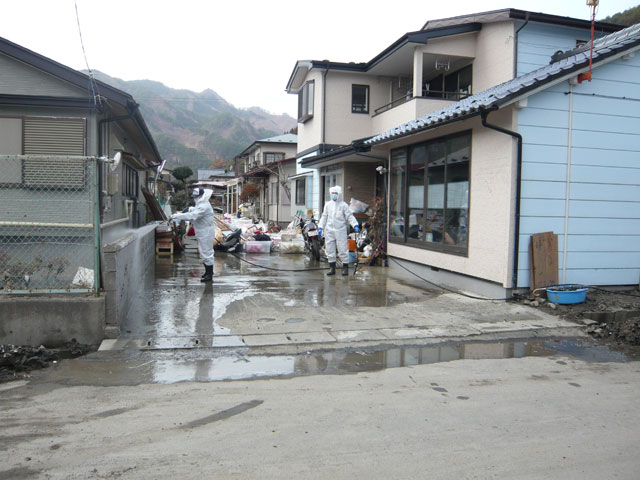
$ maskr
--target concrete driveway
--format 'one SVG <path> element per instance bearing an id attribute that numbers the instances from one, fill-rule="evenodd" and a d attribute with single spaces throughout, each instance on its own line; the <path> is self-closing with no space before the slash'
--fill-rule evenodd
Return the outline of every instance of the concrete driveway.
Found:
<path id="1" fill-rule="evenodd" d="M 239 254 L 242 259 L 271 269 L 261 268 L 242 261 L 231 254 L 217 253 L 215 260 L 215 277 L 212 285 L 199 283 L 202 270 L 194 244 L 190 241 L 186 252 L 179 256 L 158 258 L 154 273 L 140 290 L 137 301 L 118 340 L 104 343 L 103 349 L 133 349 L 154 350 L 196 348 L 228 348 L 251 347 L 253 353 L 297 353 L 314 349 L 332 349 L 430 343 L 433 339 L 441 340 L 466 338 L 474 339 L 489 335 L 507 338 L 536 336 L 553 333 L 576 334 L 576 325 L 532 308 L 511 303 L 476 300 L 445 292 L 426 289 L 418 280 L 407 280 L 393 274 L 388 267 L 362 267 L 356 275 L 326 277 L 326 270 L 311 270 L 326 267 L 326 263 L 311 261 L 305 255 Z"/>

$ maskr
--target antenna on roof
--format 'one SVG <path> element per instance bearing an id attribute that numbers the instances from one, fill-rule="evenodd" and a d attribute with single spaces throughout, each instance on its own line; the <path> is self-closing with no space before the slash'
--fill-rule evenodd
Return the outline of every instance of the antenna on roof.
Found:
<path id="1" fill-rule="evenodd" d="M 589 68 L 589 72 L 578 75 L 578 83 L 582 83 L 584 80 L 591 81 L 592 79 L 592 62 L 593 54 L 594 32 L 594 28 L 596 12 L 599 2 L 599 0 L 586 0 L 586 5 L 590 7 L 592 11 L 591 20 L 591 41 L 590 45 Z"/>

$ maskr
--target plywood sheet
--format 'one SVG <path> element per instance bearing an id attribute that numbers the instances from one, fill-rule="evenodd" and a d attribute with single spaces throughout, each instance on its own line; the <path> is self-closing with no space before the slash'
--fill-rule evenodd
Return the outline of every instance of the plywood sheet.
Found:
<path id="1" fill-rule="evenodd" d="M 532 291 L 536 289 L 558 284 L 558 237 L 552 232 L 546 232 L 531 235 L 530 246 L 530 287 Z"/>

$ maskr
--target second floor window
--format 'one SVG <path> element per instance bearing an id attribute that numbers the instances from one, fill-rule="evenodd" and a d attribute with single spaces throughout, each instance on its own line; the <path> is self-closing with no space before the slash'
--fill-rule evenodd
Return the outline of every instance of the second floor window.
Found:
<path id="1" fill-rule="evenodd" d="M 264 163 L 270 163 L 282 160 L 284 159 L 284 153 L 277 153 L 272 152 L 268 153 L 264 153 Z"/>
<path id="2" fill-rule="evenodd" d="M 369 85 L 361 85 L 353 84 L 352 87 L 352 104 L 351 109 L 352 113 L 369 113 Z"/>
<path id="3" fill-rule="evenodd" d="M 314 100 L 314 81 L 309 81 L 301 88 L 298 94 L 298 122 L 303 123 L 309 119 L 313 117 L 314 109 L 313 110 Z"/>

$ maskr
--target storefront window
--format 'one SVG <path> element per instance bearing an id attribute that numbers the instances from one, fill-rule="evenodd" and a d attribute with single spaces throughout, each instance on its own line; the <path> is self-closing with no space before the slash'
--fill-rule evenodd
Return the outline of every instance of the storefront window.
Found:
<path id="1" fill-rule="evenodd" d="M 390 223 L 390 236 L 400 238 L 404 240 L 404 204 L 405 190 L 404 186 L 405 182 L 406 158 L 406 149 L 392 151 L 391 159 L 390 182 L 390 199 L 389 203 Z"/>
<path id="2" fill-rule="evenodd" d="M 469 175 L 471 151 L 471 134 L 467 132 L 393 150 L 391 155 L 390 216 L 390 236 L 394 242 L 405 243 L 443 251 L 466 254 L 468 243 L 469 195 Z M 406 232 L 403 225 L 408 225 Z"/>

